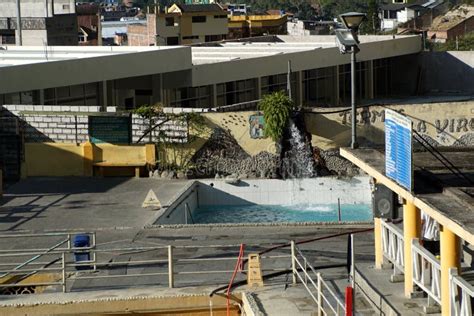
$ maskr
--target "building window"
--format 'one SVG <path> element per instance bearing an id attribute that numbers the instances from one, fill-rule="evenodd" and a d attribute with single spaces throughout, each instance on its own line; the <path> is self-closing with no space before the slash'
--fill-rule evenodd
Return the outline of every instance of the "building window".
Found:
<path id="1" fill-rule="evenodd" d="M 169 45 L 179 45 L 179 38 L 177 37 L 169 37 L 167 38 L 166 39 L 166 44 Z"/>
<path id="2" fill-rule="evenodd" d="M 311 106 L 325 106 L 334 105 L 335 94 L 335 67 L 328 67 L 324 68 L 314 69 L 303 71 L 303 91 L 304 99 L 305 103 Z"/>
<path id="3" fill-rule="evenodd" d="M 173 107 L 198 108 L 211 108 L 211 86 L 201 86 L 199 87 L 178 88 L 172 90 L 170 104 Z"/>
<path id="4" fill-rule="evenodd" d="M 340 102 L 344 105 L 349 105 L 351 102 L 351 64 L 339 65 L 339 94 Z M 367 97 L 368 91 L 367 87 L 368 85 L 367 79 L 368 81 L 368 62 L 357 62 L 356 65 L 356 99 L 361 100 Z"/>
<path id="5" fill-rule="evenodd" d="M 63 10 L 69 10 L 70 8 L 69 4 L 64 4 L 62 7 Z"/>
<path id="6" fill-rule="evenodd" d="M 205 42 L 210 42 L 219 41 L 223 39 L 224 39 L 226 38 L 222 36 L 224 35 L 206 35 L 205 38 Z"/>
<path id="7" fill-rule="evenodd" d="M 263 95 L 272 93 L 278 91 L 287 91 L 287 73 L 283 74 L 261 77 L 261 94 Z M 296 73 L 291 73 L 291 86 L 293 91 L 295 91 L 296 85 Z M 292 94 L 295 95 L 295 93 Z"/>
<path id="8" fill-rule="evenodd" d="M 183 36 L 182 40 L 183 39 L 184 40 L 195 39 L 199 39 L 199 36 L 195 35 L 196 36 Z"/>
<path id="9" fill-rule="evenodd" d="M 205 23 L 206 21 L 206 16 L 192 16 L 192 23 Z"/>
<path id="10" fill-rule="evenodd" d="M 0 44 L 15 44 L 16 42 L 15 35 L 15 31 L 13 30 L 0 30 Z"/>
<path id="11" fill-rule="evenodd" d="M 227 19 L 227 15 L 214 15 L 214 19 Z"/>
<path id="12" fill-rule="evenodd" d="M 389 96 L 392 92 L 391 85 L 392 81 L 391 76 L 391 72 L 392 66 L 391 59 L 386 58 L 384 59 L 376 59 L 373 61 L 374 85 L 374 91 L 375 97 L 385 97 Z"/>
<path id="13" fill-rule="evenodd" d="M 251 101 L 257 100 L 256 91 L 257 83 L 256 79 L 246 79 L 248 80 L 233 81 L 220 84 L 217 84 L 216 88 L 217 92 L 217 106 L 222 106 Z"/>
<path id="14" fill-rule="evenodd" d="M 169 17 L 165 18 L 165 24 L 167 27 L 174 26 L 174 17 Z"/>

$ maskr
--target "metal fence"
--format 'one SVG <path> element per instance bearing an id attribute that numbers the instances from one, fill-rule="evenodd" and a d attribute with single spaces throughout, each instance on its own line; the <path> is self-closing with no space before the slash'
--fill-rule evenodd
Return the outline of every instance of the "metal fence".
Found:
<path id="1" fill-rule="evenodd" d="M 297 282 L 296 278 L 299 279 L 317 306 L 317 315 L 345 315 L 346 308 L 345 310 L 344 298 L 338 296 L 335 292 L 327 283 L 319 272 L 316 272 L 314 268 L 296 245 L 294 241 L 291 242 L 291 251 L 293 278 L 293 283 Z"/>
<path id="2" fill-rule="evenodd" d="M 205 281 L 215 284 L 224 284 L 228 281 L 228 277 L 233 271 L 232 267 L 237 259 L 234 250 L 237 254 L 240 245 L 177 246 L 129 247 L 97 248 L 95 233 L 82 233 L 90 234 L 91 244 L 85 247 L 73 247 L 71 238 L 78 233 L 52 233 L 54 234 L 0 235 L 0 238 L 29 238 L 60 237 L 52 246 L 43 248 L 32 248 L 0 250 L 0 271 L 3 282 L 0 288 L 22 287 L 29 286 L 47 286 L 60 285 L 63 292 L 70 291 L 76 281 L 86 280 L 94 286 L 101 286 L 103 279 L 113 279 L 127 283 L 121 285 L 138 284 L 140 278 L 148 280 L 145 285 L 164 285 L 172 288 L 176 286 L 176 282 L 184 283 Z M 278 254 L 261 256 L 262 261 L 269 262 L 268 267 L 261 272 L 274 272 L 287 270 L 290 264 L 290 255 L 288 249 L 284 249 Z M 31 282 L 27 277 L 40 272 L 57 273 L 59 277 L 57 281 L 47 282 Z M 247 249 L 255 249 L 263 245 L 249 245 Z M 11 283 L 6 279 L 11 276 Z M 248 272 L 244 268 L 242 272 Z"/>

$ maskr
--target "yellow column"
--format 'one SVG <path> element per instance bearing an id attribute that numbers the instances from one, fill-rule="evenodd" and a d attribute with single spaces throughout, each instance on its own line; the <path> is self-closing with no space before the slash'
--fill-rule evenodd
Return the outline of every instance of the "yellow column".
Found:
<path id="1" fill-rule="evenodd" d="M 460 238 L 451 231 L 445 227 L 440 226 L 440 250 L 441 272 L 441 307 L 442 315 L 450 315 L 449 285 L 449 268 L 457 268 L 460 274 Z"/>
<path id="2" fill-rule="evenodd" d="M 382 231 L 381 223 L 382 219 L 380 218 L 374 218 L 374 234 L 375 254 L 375 266 L 377 269 L 381 269 L 383 264 L 383 260 Z"/>
<path id="3" fill-rule="evenodd" d="M 411 246 L 411 242 L 413 238 L 420 238 L 421 225 L 421 221 L 420 212 L 413 203 L 406 201 L 403 208 L 404 210 L 403 218 L 404 238 L 404 273 L 405 295 L 409 298 L 413 290 L 413 282 L 412 278 L 413 272 L 412 261 Z"/>
<path id="4" fill-rule="evenodd" d="M 153 144 L 146 144 L 145 146 L 145 150 L 146 162 L 151 165 L 154 165 L 156 162 L 155 145 Z"/>
<path id="5" fill-rule="evenodd" d="M 83 160 L 84 172 L 84 176 L 93 176 L 93 147 L 92 143 L 88 141 L 89 142 L 84 143 L 83 148 Z"/>

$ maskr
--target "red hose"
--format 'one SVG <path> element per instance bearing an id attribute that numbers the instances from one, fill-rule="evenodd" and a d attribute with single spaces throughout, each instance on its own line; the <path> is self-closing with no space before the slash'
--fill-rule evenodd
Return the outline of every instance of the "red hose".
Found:
<path id="1" fill-rule="evenodd" d="M 244 244 L 241 244 L 240 247 L 239 255 L 235 266 L 233 274 L 228 286 L 226 294 L 227 298 L 227 316 L 230 316 L 230 291 L 235 278 L 238 271 L 242 271 L 243 265 L 243 260 L 242 260 L 244 252 Z"/>

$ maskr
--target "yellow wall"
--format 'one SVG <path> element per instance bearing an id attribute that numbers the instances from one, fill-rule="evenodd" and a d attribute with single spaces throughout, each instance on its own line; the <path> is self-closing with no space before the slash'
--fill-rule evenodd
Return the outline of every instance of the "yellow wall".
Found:
<path id="1" fill-rule="evenodd" d="M 186 160 L 190 160 L 195 153 L 204 145 L 211 135 L 213 128 L 221 128 L 225 130 L 229 130 L 231 135 L 235 138 L 244 151 L 253 156 L 263 151 L 272 153 L 276 153 L 275 143 L 269 138 L 259 139 L 252 139 L 250 136 L 249 116 L 258 113 L 254 111 L 246 111 L 244 112 L 208 113 L 203 114 L 206 120 L 207 127 L 204 132 L 193 135 L 196 137 L 194 141 L 188 144 L 168 145 L 161 146 L 160 151 L 160 161 L 170 164 L 174 164 L 182 166 Z"/>
<path id="2" fill-rule="evenodd" d="M 82 145 L 55 143 L 25 143 L 25 161 L 22 176 L 81 176 L 84 174 L 83 153 Z"/>
<path id="3" fill-rule="evenodd" d="M 413 129 L 422 135 L 426 135 L 437 141 L 440 145 L 447 146 L 452 145 L 462 137 L 470 133 L 474 133 L 474 101 L 468 101 L 466 102 L 435 103 L 400 105 L 392 105 L 388 107 L 394 110 L 400 111 L 409 117 L 413 122 Z M 341 113 L 329 114 L 305 114 L 305 120 L 307 129 L 312 135 L 312 144 L 323 149 L 328 149 L 349 145 L 351 136 L 350 109 Z M 376 144 L 384 144 L 384 106 L 371 106 L 357 109 L 357 132 L 359 138 L 365 138 Z M 331 108 L 331 112 L 338 109 Z"/>
<path id="4" fill-rule="evenodd" d="M 146 162 L 146 155 L 145 146 L 141 145 L 135 146 L 118 145 L 108 144 L 93 144 L 93 152 L 94 162 L 121 163 L 131 163 L 141 161 Z"/>
<path id="5" fill-rule="evenodd" d="M 84 150 L 85 144 L 80 145 L 61 143 L 25 143 L 25 161 L 23 165 L 22 172 L 22 177 L 41 176 L 88 176 L 92 175 L 92 162 L 104 162 L 121 164 L 141 162 L 143 163 L 154 164 L 156 160 L 154 148 L 147 148 L 148 145 L 123 146 L 108 144 L 98 144 L 92 146 L 92 155 L 87 154 L 88 158 L 84 158 Z"/>

